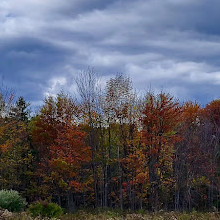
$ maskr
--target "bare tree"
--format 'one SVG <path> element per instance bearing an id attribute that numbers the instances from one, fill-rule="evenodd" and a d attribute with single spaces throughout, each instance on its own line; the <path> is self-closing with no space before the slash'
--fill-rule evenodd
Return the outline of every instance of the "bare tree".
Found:
<path id="1" fill-rule="evenodd" d="M 93 69 L 89 68 L 85 71 L 83 71 L 78 74 L 75 80 L 76 82 L 78 91 L 81 98 L 81 102 L 83 109 L 84 112 L 87 117 L 89 126 L 89 145 L 91 146 L 92 156 L 92 165 L 91 163 L 92 168 L 94 183 L 95 205 L 99 207 L 98 188 L 98 179 L 97 166 L 95 160 L 97 146 L 95 142 L 95 123 L 94 114 L 96 111 L 99 87 L 98 88 L 99 81 L 97 75 L 94 71 Z"/>

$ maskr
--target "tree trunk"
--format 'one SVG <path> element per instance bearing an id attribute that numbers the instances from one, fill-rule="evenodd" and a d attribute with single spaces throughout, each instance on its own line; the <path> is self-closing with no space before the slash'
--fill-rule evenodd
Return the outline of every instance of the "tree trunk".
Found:
<path id="1" fill-rule="evenodd" d="M 153 155 L 152 155 L 149 162 L 148 166 L 149 168 L 150 186 L 150 207 L 152 211 L 158 211 L 159 189 L 159 177 L 157 172 L 157 168 L 155 166 L 157 161 L 155 156 Z"/>
<path id="2" fill-rule="evenodd" d="M 75 211 L 75 202 L 73 197 L 73 193 L 70 191 L 69 190 L 67 194 L 68 208 L 69 212 L 72 213 Z"/>

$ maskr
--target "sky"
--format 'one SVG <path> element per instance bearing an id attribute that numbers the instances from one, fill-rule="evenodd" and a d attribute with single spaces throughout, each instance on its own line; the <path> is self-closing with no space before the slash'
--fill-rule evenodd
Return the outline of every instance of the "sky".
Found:
<path id="1" fill-rule="evenodd" d="M 161 91 L 168 92 L 183 101 L 192 100 L 205 105 L 212 100 L 220 98 L 220 0 L 101 0 L 0 0 L 0 78 L 8 87 L 13 88 L 18 96 L 22 95 L 35 106 L 40 105 L 45 96 L 49 94 L 53 95 L 62 90 L 72 94 L 77 90 L 73 79 L 82 71 L 91 68 L 101 76 L 104 82 L 118 73 L 123 73 L 131 77 L 134 87 L 140 93 L 151 90 L 157 92 Z"/>

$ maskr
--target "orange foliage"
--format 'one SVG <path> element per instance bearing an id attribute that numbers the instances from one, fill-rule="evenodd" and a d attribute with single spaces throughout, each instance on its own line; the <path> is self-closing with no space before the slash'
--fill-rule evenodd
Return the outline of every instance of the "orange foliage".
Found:
<path id="1" fill-rule="evenodd" d="M 162 93 L 155 97 L 154 95 L 150 94 L 147 101 L 144 112 L 143 111 L 144 116 L 142 120 L 143 125 L 142 136 L 142 141 L 146 148 L 148 154 L 153 154 L 157 155 L 163 147 L 171 145 L 171 146 L 175 143 L 181 140 L 181 137 L 177 134 L 175 130 L 181 121 L 181 117 L 180 117 L 182 110 L 178 103 L 173 101 L 173 98 L 166 94 Z"/>

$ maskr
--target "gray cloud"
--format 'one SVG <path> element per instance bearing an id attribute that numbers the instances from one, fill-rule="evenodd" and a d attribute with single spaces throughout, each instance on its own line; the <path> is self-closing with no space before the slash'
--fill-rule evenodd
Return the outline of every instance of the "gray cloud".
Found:
<path id="1" fill-rule="evenodd" d="M 91 66 L 106 79 L 114 73 L 123 72 L 131 76 L 137 89 L 143 91 L 151 87 L 156 91 L 163 89 L 184 100 L 188 99 L 197 100 L 204 104 L 213 99 L 219 98 L 220 86 L 220 64 L 219 60 L 220 52 L 220 26 L 218 22 L 220 15 L 218 11 L 220 4 L 218 0 L 209 1 L 205 0 L 186 0 L 182 1 L 170 0 L 116 0 L 112 1 L 94 0 L 87 0 L 83 1 L 77 0 L 22 0 L 18 1 L 14 0 L 1 0 L 0 5 L 0 74 L 4 76 L 6 83 L 16 89 L 19 95 L 23 95 L 36 105 L 45 95 L 57 93 L 60 89 L 73 91 L 75 87 L 72 79 L 79 71 Z"/>

